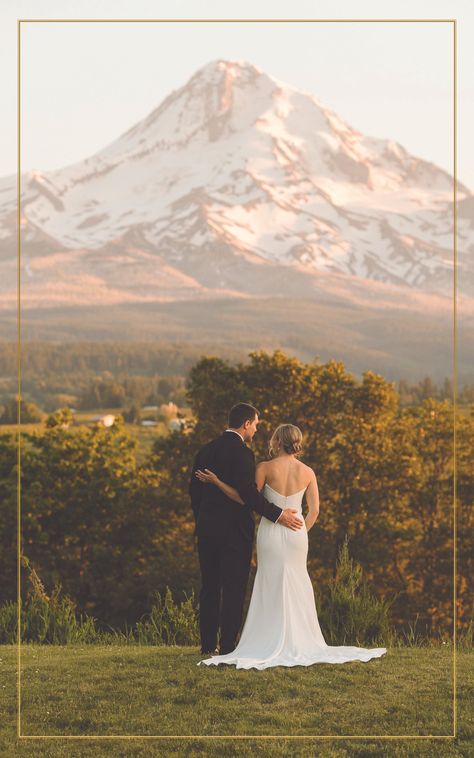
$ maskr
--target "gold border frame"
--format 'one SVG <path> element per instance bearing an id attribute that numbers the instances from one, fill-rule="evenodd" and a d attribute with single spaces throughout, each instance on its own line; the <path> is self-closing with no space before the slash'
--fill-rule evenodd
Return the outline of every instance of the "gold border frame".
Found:
<path id="1" fill-rule="evenodd" d="M 17 506 L 17 739 L 43 740 L 47 739 L 64 740 L 150 740 L 174 740 L 209 739 L 213 740 L 236 739 L 292 739 L 296 740 L 339 739 L 457 739 L 456 666 L 456 623 L 457 619 L 456 566 L 457 517 L 456 506 L 456 290 L 457 286 L 456 269 L 456 247 L 457 225 L 456 209 L 457 197 L 457 112 L 456 108 L 457 94 L 457 19 L 444 19 L 17 19 L 17 222 L 17 288 L 18 292 L 17 311 L 18 334 L 17 355 L 18 379 L 17 437 L 18 441 Z M 453 254 L 454 258 L 453 275 L 453 461 L 454 465 L 453 492 L 453 647 L 453 734 L 449 735 L 21 735 L 21 637 L 20 614 L 21 588 L 20 558 L 21 548 L 21 471 L 20 438 L 21 367 L 20 354 L 21 344 L 20 271 L 21 215 L 21 153 L 20 130 L 21 108 L 20 73 L 21 53 L 21 23 L 100 23 L 110 23 L 319 23 L 450 23 L 453 27 L 453 235 Z"/>

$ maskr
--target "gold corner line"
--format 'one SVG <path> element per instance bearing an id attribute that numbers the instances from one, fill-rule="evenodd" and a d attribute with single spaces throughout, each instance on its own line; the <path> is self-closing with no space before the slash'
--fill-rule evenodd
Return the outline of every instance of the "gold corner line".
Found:
<path id="1" fill-rule="evenodd" d="M 456 549 L 457 535 L 457 481 L 456 470 L 457 466 L 456 447 L 457 436 L 456 431 L 456 418 L 457 414 L 456 399 L 456 391 L 457 375 L 456 370 L 457 358 L 456 345 L 457 309 L 457 188 L 457 79 L 457 23 L 454 19 L 453 30 L 453 138 L 453 255 L 454 260 L 453 271 L 453 671 L 452 675 L 453 687 L 453 733 L 457 733 L 457 664 L 456 652 L 457 638 L 457 555 Z"/>
<path id="2" fill-rule="evenodd" d="M 20 338 L 21 334 L 20 327 L 21 310 L 20 305 L 20 252 L 21 230 L 21 189 L 20 185 L 21 171 L 20 110 L 21 106 L 20 87 L 20 58 L 21 25 L 18 21 L 17 28 L 17 170 L 18 174 L 17 179 L 17 366 L 18 376 L 17 409 L 17 526 L 17 631 L 16 639 L 17 643 L 17 712 L 16 725 L 18 738 L 21 733 L 21 568 L 20 564 L 21 546 L 21 499 L 20 495 L 21 479 L 21 392 Z"/>
<path id="3" fill-rule="evenodd" d="M 169 23 L 223 23 L 221 22 L 238 23 L 260 23 L 265 22 L 282 23 L 388 23 L 398 22 L 400 23 L 440 23 L 455 22 L 457 19 L 449 18 L 444 19 L 440 18 L 400 18 L 396 19 L 380 18 L 353 19 L 349 18 L 340 18 L 336 19 L 326 18 L 293 18 L 289 19 L 285 18 L 253 18 L 249 19 L 245 18 L 236 19 L 230 18 L 196 18 L 192 19 L 184 18 L 153 18 L 149 19 L 145 18 L 141 19 L 134 18 L 130 19 L 123 18 L 95 19 L 63 19 L 59 18 L 51 19 L 44 19 L 27 18 L 23 19 L 17 19 L 19 23 L 34 22 L 34 23 L 79 22 L 97 22 L 101 23 L 106 22 L 148 23 L 152 22 Z"/>
<path id="4" fill-rule="evenodd" d="M 457 230 L 457 133 L 457 19 L 307 19 L 132 19 L 17 19 L 17 223 L 17 366 L 18 370 L 17 421 L 18 461 L 17 484 L 17 739 L 218 739 L 456 739 L 457 716 L 456 627 L 457 620 L 456 563 L 457 559 L 456 544 L 457 537 L 456 458 L 456 405 L 457 391 L 456 356 Z M 21 155 L 20 122 L 21 109 L 20 58 L 21 24 L 26 22 L 43 23 L 68 22 L 73 23 L 129 22 L 192 23 L 260 23 L 264 22 L 287 23 L 453 23 L 453 120 L 454 124 L 453 155 L 453 247 L 454 262 L 453 271 L 453 488 L 453 577 L 453 735 L 336 735 L 325 736 L 315 735 L 163 735 L 69 735 L 21 735 L 21 576 L 20 567 L 21 545 L 21 499 L 20 495 L 21 481 L 21 301 L 20 293 L 21 233 Z"/>

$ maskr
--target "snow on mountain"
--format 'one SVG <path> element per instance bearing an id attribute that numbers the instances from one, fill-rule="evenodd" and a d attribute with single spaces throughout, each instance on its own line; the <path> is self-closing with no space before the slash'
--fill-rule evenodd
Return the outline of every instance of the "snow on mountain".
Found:
<path id="1" fill-rule="evenodd" d="M 43 298 L 53 297 L 45 285 L 57 276 L 56 287 L 91 293 L 105 281 L 118 299 L 177 299 L 218 294 L 246 296 L 268 291 L 268 272 L 284 266 L 278 294 L 286 294 L 285 283 L 306 281 L 314 289 L 336 274 L 450 296 L 453 288 L 453 179 L 447 172 L 408 153 L 399 143 L 362 135 L 309 93 L 295 90 L 246 62 L 215 60 L 200 69 L 184 86 L 170 94 L 155 110 L 101 151 L 83 161 L 56 171 L 31 171 L 21 177 L 23 277 L 32 284 L 42 283 Z M 474 292 L 474 200 L 469 190 L 458 182 L 458 251 L 459 283 L 471 296 Z M 10 293 L 16 253 L 16 176 L 0 180 L 0 261 Z"/>

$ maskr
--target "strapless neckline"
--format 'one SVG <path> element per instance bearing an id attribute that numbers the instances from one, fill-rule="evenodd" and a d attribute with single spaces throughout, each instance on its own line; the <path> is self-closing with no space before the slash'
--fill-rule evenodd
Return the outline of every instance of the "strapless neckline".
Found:
<path id="1" fill-rule="evenodd" d="M 307 487 L 306 487 L 299 491 L 286 496 L 272 488 L 268 483 L 264 484 L 275 493 L 281 497 L 285 498 L 289 498 L 302 493 L 306 491 Z"/>

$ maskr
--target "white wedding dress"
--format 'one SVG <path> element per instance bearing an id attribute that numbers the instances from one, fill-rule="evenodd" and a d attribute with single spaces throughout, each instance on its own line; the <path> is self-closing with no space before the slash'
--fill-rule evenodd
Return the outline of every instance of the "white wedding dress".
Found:
<path id="1" fill-rule="evenodd" d="M 386 648 L 365 648 L 353 646 L 331 646 L 326 644 L 319 624 L 312 585 L 307 569 L 308 533 L 305 526 L 295 531 L 262 517 L 257 532 L 257 570 L 248 612 L 239 642 L 235 650 L 228 654 L 214 656 L 201 661 L 197 665 L 233 664 L 238 669 L 264 669 L 276 666 L 307 666 L 317 663 L 343 663 L 351 661 L 368 661 L 386 653 Z M 283 508 L 294 507 L 302 514 L 302 503 L 304 490 L 285 497 L 265 483 L 264 494 L 266 499 Z"/>

